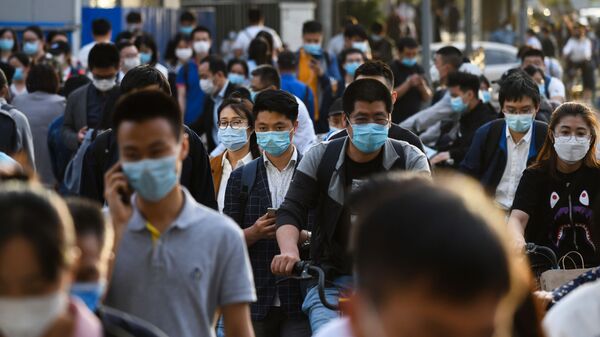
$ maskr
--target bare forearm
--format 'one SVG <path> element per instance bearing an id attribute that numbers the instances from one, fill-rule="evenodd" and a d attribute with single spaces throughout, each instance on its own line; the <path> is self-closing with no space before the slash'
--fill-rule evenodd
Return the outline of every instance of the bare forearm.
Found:
<path id="1" fill-rule="evenodd" d="M 224 306 L 222 309 L 224 321 L 225 332 L 227 336 L 255 337 L 250 317 L 250 309 L 248 304 L 244 303 L 239 304 L 235 304 Z"/>
<path id="2" fill-rule="evenodd" d="M 432 91 L 431 90 L 427 84 L 424 83 L 418 87 L 421 97 L 423 101 L 427 101 L 431 99 L 432 95 Z"/>
<path id="3" fill-rule="evenodd" d="M 298 245 L 300 237 L 300 232 L 296 226 L 290 225 L 283 225 L 277 229 L 276 235 L 280 250 L 284 254 L 290 254 L 299 255 Z"/>
<path id="4" fill-rule="evenodd" d="M 246 228 L 243 230 L 246 243 L 249 248 L 251 246 L 258 241 L 258 239 L 257 239 L 253 229 L 251 228 L 253 227 L 248 227 L 250 228 Z"/>
<path id="5" fill-rule="evenodd" d="M 398 99 L 404 96 L 408 91 L 411 88 L 410 83 L 409 81 L 406 81 L 394 89 L 396 91 Z"/>

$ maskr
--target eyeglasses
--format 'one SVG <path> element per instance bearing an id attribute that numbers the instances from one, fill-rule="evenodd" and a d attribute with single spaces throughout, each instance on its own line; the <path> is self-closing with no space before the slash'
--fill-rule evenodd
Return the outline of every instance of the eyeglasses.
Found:
<path id="1" fill-rule="evenodd" d="M 373 123 L 381 125 L 387 125 L 389 122 L 389 118 L 385 117 L 382 115 L 377 115 L 372 118 L 368 118 L 365 116 L 351 117 L 347 118 L 350 123 L 351 124 L 362 125 L 366 124 Z"/>
<path id="2" fill-rule="evenodd" d="M 224 130 L 229 126 L 230 127 L 235 130 L 244 129 L 248 128 L 248 124 L 246 121 L 240 120 L 235 120 L 230 122 L 224 121 L 219 121 L 218 124 L 219 129 Z"/>
<path id="3" fill-rule="evenodd" d="M 560 134 L 554 134 L 555 138 L 559 137 L 563 138 L 567 138 L 568 141 L 573 141 L 580 144 L 584 144 L 588 142 L 591 138 L 591 135 L 582 135 L 566 134 L 562 134 L 558 133 Z"/>
<path id="4" fill-rule="evenodd" d="M 531 108 L 527 108 L 527 109 L 518 110 L 514 109 L 509 109 L 503 110 L 503 113 L 506 114 L 515 114 L 519 115 L 524 114 L 529 114 L 533 113 L 532 109 Z"/>

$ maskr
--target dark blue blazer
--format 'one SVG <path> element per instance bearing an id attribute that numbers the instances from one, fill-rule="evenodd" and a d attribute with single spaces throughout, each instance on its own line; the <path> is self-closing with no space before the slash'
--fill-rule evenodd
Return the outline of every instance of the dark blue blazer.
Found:
<path id="1" fill-rule="evenodd" d="M 253 271 L 258 301 L 251 304 L 251 314 L 254 321 L 263 320 L 272 306 L 277 290 L 281 303 L 282 308 L 289 318 L 297 319 L 304 316 L 301 310 L 302 299 L 299 281 L 291 279 L 282 280 L 271 273 L 271 263 L 275 255 L 281 254 L 276 239 L 261 239 L 248 248 L 249 255 Z M 248 195 L 243 220 L 239 227 L 243 229 L 251 227 L 259 217 L 263 216 L 272 205 L 271 197 L 266 170 L 262 156 L 254 160 L 258 161 L 256 177 L 254 184 Z M 240 219 L 240 197 L 242 181 L 242 167 L 233 171 L 228 181 L 224 201 L 224 213 L 234 219 Z"/>

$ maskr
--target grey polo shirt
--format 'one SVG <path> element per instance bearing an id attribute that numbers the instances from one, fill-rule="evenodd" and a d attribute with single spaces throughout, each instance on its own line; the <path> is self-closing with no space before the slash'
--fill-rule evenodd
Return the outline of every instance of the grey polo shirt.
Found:
<path id="1" fill-rule="evenodd" d="M 179 216 L 153 245 L 150 232 L 146 228 L 147 222 L 136 207 L 121 242 L 116 259 L 109 291 L 106 298 L 107 305 L 141 318 L 155 325 L 170 336 L 185 337 L 213 336 L 214 332 L 212 325 L 216 308 L 226 305 L 237 303 L 247 303 L 256 301 L 252 272 L 242 231 L 236 223 L 229 218 L 196 202 L 185 189 L 185 203 Z M 135 205 L 134 198 L 131 205 Z"/>

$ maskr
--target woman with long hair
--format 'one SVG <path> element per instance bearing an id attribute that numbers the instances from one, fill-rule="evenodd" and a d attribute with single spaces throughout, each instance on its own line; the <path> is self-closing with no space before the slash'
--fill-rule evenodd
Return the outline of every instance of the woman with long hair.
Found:
<path id="1" fill-rule="evenodd" d="M 600 262 L 598 251 L 598 230 L 593 221 L 593 205 L 600 191 L 600 165 L 595 155 L 598 131 L 598 122 L 594 112 L 586 106 L 578 103 L 564 103 L 557 108 L 552 115 L 547 136 L 536 162 L 524 172 L 516 193 L 509 220 L 509 225 L 514 232 L 519 246 L 526 242 L 551 248 L 560 259 L 566 256 L 566 268 L 581 267 L 581 257 L 585 266 L 597 266 Z M 540 272 L 550 267 L 546 260 L 535 258 L 531 261 L 536 272 Z"/>

